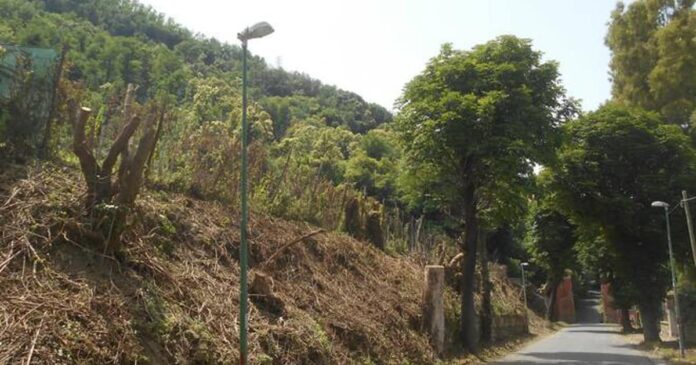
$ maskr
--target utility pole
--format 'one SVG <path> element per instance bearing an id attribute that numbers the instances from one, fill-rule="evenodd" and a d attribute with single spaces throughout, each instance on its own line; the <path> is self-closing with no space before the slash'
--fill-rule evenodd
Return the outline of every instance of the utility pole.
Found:
<path id="1" fill-rule="evenodd" d="M 685 211 L 686 218 L 689 235 L 691 247 L 692 254 L 694 262 L 694 265 L 696 265 L 696 241 L 694 235 L 694 231 L 688 202 L 689 200 L 687 193 L 684 189 L 682 192 L 682 199 L 681 203 Z"/>

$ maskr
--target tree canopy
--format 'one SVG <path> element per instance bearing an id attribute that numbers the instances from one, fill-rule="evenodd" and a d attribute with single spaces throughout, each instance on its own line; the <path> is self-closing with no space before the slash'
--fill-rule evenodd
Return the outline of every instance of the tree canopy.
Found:
<path id="1" fill-rule="evenodd" d="M 454 50 L 449 44 L 442 47 L 441 53 L 430 61 L 423 72 L 407 84 L 400 102 L 400 113 L 396 123 L 404 144 L 405 155 L 412 173 L 418 175 L 421 169 L 426 168 L 430 174 L 419 177 L 436 183 L 430 186 L 440 189 L 434 195 L 463 221 L 465 234 L 460 249 L 466 253 L 463 270 L 464 280 L 462 296 L 462 332 L 466 346 L 471 349 L 476 348 L 477 335 L 472 327 L 475 319 L 473 304 L 473 276 L 476 257 L 480 212 L 490 207 L 514 207 L 532 176 L 534 162 L 549 161 L 559 140 L 557 130 L 560 122 L 569 115 L 573 105 L 564 99 L 564 91 L 560 84 L 556 62 L 542 62 L 540 52 L 533 50 L 530 41 L 510 36 L 502 36 L 493 41 L 475 47 L 469 51 Z M 505 211 L 510 212 L 515 210 L 492 209 L 488 216 Z"/>
<path id="2" fill-rule="evenodd" d="M 627 6 L 620 2 L 612 14 L 606 42 L 612 53 L 612 57 L 610 65 L 613 84 L 613 95 L 615 100 L 661 113 L 667 122 L 673 123 L 688 129 L 694 121 L 692 116 L 696 110 L 696 76 L 693 71 L 696 67 L 696 11 L 693 0 L 641 0 L 633 2 Z"/>
<path id="3" fill-rule="evenodd" d="M 612 262 L 614 273 L 622 282 L 633 284 L 622 289 L 637 294 L 630 299 L 640 307 L 645 319 L 646 340 L 655 340 L 659 334 L 657 327 L 659 304 L 667 289 L 666 254 L 663 212 L 650 207 L 652 202 L 658 200 L 671 202 L 680 190 L 692 185 L 696 181 L 695 156 L 688 139 L 677 126 L 664 124 L 656 114 L 633 108 L 614 105 L 607 105 L 565 125 L 567 138 L 559 152 L 559 163 L 552 168 L 552 187 L 557 206 L 578 224 L 587 227 L 596 225 L 617 259 Z M 638 290 L 643 286 L 649 286 L 650 290 Z"/>

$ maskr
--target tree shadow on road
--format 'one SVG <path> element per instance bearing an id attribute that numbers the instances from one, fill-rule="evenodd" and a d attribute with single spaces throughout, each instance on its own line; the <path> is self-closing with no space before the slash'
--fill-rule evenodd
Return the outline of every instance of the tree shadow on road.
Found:
<path id="1" fill-rule="evenodd" d="M 570 329 L 565 331 L 568 332 L 588 333 L 607 334 L 617 334 L 619 333 L 618 331 L 609 329 L 603 330 L 596 329 L 598 330 L 590 329 Z"/>
<path id="2" fill-rule="evenodd" d="M 522 354 L 526 359 L 497 362 L 493 363 L 496 365 L 521 365 L 544 364 L 576 364 L 599 365 L 653 365 L 653 362 L 646 357 L 633 355 L 611 354 L 576 352 L 567 352 L 545 353 L 534 352 Z"/>

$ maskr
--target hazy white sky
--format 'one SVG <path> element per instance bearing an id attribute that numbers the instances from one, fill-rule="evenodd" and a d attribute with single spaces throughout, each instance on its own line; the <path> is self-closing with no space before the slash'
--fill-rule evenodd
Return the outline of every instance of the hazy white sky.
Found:
<path id="1" fill-rule="evenodd" d="M 277 31 L 266 38 L 250 41 L 250 51 L 265 58 L 270 65 L 306 73 L 322 81 L 359 94 L 369 101 L 378 103 L 390 109 L 406 83 L 423 69 L 426 62 L 439 52 L 441 44 L 451 42 L 457 48 L 466 49 L 506 33 L 532 39 L 535 48 L 544 52 L 545 58 L 559 61 L 563 80 L 569 95 L 583 100 L 583 110 L 594 109 L 611 95 L 608 77 L 609 50 L 603 45 L 607 22 L 615 0 L 354 0 L 348 1 L 326 0 L 259 0 L 239 1 L 207 0 L 140 0 L 192 30 L 227 42 L 236 43 L 236 32 L 258 21 L 265 20 L 272 24 Z"/>

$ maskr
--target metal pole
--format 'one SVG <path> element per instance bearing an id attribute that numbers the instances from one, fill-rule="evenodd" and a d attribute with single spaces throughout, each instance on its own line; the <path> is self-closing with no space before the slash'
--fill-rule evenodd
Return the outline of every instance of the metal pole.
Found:
<path id="1" fill-rule="evenodd" d="M 671 235 L 670 223 L 669 218 L 669 207 L 665 206 L 665 213 L 666 221 L 668 244 L 670 261 L 671 271 L 671 275 L 674 298 L 676 319 L 677 319 L 678 333 L 678 339 L 680 355 L 682 358 L 685 355 L 683 334 L 681 321 L 678 290 L 676 285 L 675 264 L 673 254 Z"/>
<path id="2" fill-rule="evenodd" d="M 684 207 L 689 235 L 691 247 L 694 263 L 696 266 L 696 240 L 694 236 L 694 232 L 689 206 L 687 192 L 683 189 L 682 194 L 683 199 L 681 203 Z"/>
<path id="3" fill-rule="evenodd" d="M 240 337 L 240 364 L 245 365 L 247 358 L 247 336 L 248 324 L 247 301 L 248 294 L 247 289 L 248 252 L 247 241 L 248 211 L 248 198 L 247 193 L 248 183 L 248 132 L 247 109 L 247 40 L 242 41 L 243 60 L 242 65 L 243 69 L 242 76 L 242 158 L 241 185 L 240 189 L 241 199 L 241 222 L 240 226 L 241 230 L 240 255 L 240 308 L 239 315 Z"/>
<path id="4" fill-rule="evenodd" d="M 524 266 L 521 266 L 522 270 L 522 287 L 524 304 L 525 312 L 525 319 L 528 315 L 527 303 L 526 286 L 525 273 Z"/>

